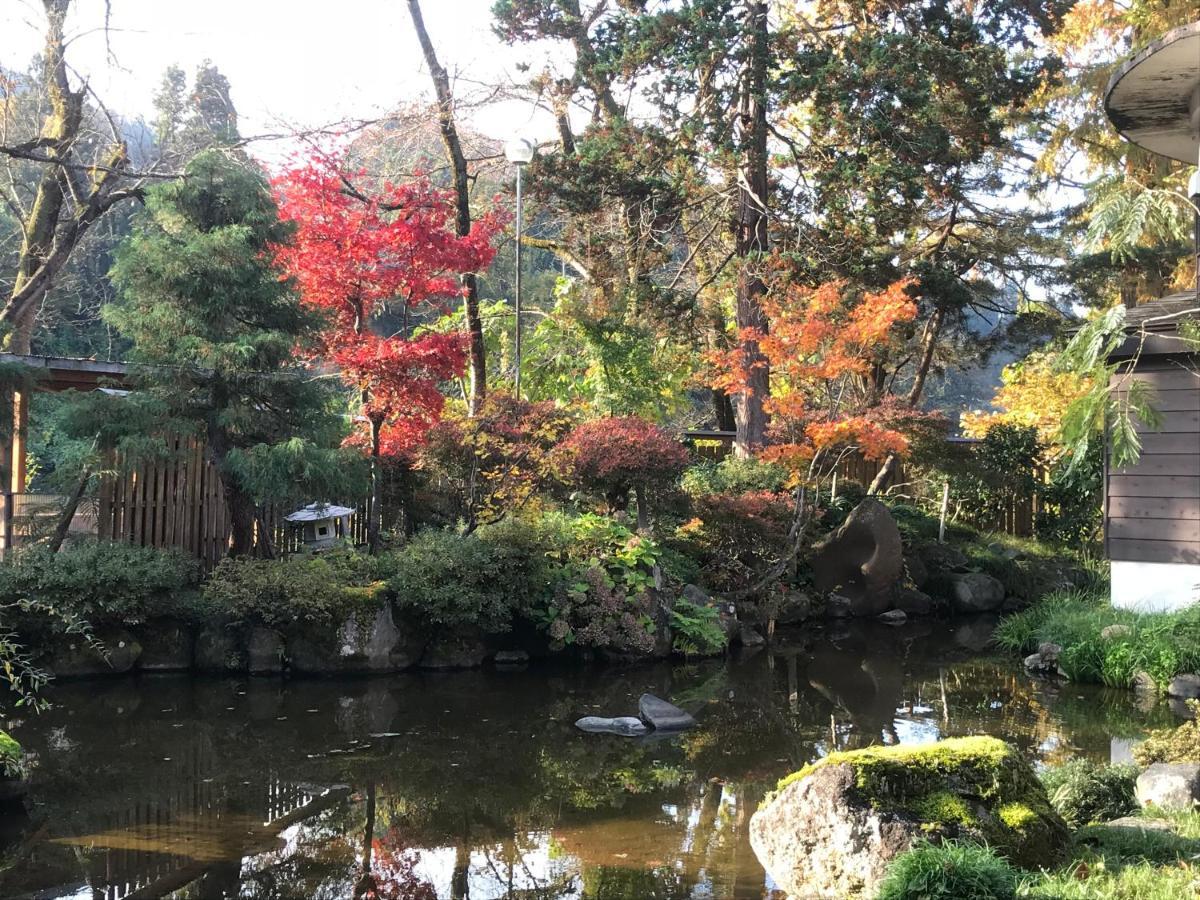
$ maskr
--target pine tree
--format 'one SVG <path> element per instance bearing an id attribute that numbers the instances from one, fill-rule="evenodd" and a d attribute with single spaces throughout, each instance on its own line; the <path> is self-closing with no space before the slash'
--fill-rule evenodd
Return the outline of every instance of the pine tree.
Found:
<path id="1" fill-rule="evenodd" d="M 326 435 L 332 430 L 327 392 L 295 365 L 297 349 L 311 344 L 322 321 L 303 304 L 275 262 L 274 248 L 291 240 L 291 228 L 281 221 L 268 185 L 259 172 L 218 151 L 206 151 L 190 162 L 182 179 L 152 188 L 133 235 L 120 249 L 112 274 L 119 299 L 104 311 L 108 320 L 133 341 L 136 385 L 162 402 L 171 417 L 202 436 L 219 474 L 232 525 L 230 555 L 245 555 L 255 549 L 256 492 L 251 470 L 264 471 L 263 454 L 275 449 L 293 455 L 301 436 Z M 259 544 L 259 551 L 269 556 L 269 546 Z"/>

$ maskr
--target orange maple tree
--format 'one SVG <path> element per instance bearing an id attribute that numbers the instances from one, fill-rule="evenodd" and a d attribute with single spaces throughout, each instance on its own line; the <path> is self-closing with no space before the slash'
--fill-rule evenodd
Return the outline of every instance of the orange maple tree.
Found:
<path id="1" fill-rule="evenodd" d="M 742 329 L 740 340 L 757 340 L 770 372 L 771 394 L 764 405 L 771 418 L 767 446 L 761 449 L 761 457 L 787 466 L 797 481 L 844 449 L 857 449 L 865 458 L 877 460 L 908 449 L 908 439 L 895 425 L 907 410 L 873 381 L 874 362 L 895 338 L 896 325 L 913 320 L 917 313 L 912 279 L 900 280 L 876 292 L 854 290 L 844 281 L 830 281 L 813 288 L 792 282 L 786 266 L 777 263 L 763 305 L 768 321 L 767 330 Z M 751 379 L 737 350 L 712 354 L 710 358 L 715 374 L 713 385 L 734 396 L 747 394 Z"/>

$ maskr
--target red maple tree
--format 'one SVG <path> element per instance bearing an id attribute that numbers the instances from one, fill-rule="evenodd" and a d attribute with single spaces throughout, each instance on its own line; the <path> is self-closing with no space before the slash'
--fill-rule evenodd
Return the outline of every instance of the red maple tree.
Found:
<path id="1" fill-rule="evenodd" d="M 497 211 L 477 218 L 468 236 L 455 235 L 453 196 L 421 177 L 399 184 L 387 182 L 369 190 L 366 172 L 351 169 L 344 156 L 317 152 L 287 168 L 274 181 L 282 217 L 296 225 L 293 241 L 276 249 L 279 260 L 300 291 L 303 301 L 329 314 L 321 354 L 357 392 L 358 427 L 347 442 L 364 447 L 372 458 L 372 507 L 369 529 L 372 546 L 378 544 L 379 508 L 379 465 L 382 458 L 402 458 L 419 446 L 440 417 L 445 401 L 439 385 L 462 374 L 466 360 L 466 336 L 458 333 L 411 333 L 410 314 L 419 308 L 444 305 L 460 295 L 459 274 L 486 269 L 494 255 L 493 240 L 505 221 Z M 385 307 L 401 312 L 403 324 L 398 334 L 384 335 L 374 332 L 372 322 Z"/>

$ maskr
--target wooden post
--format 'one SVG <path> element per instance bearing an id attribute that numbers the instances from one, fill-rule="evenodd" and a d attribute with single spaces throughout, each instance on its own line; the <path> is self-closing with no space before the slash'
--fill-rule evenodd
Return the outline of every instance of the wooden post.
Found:
<path id="1" fill-rule="evenodd" d="M 949 493 L 949 481 L 945 480 L 943 486 L 943 491 L 940 511 L 938 541 L 939 545 L 945 543 L 945 526 L 948 509 Z"/>

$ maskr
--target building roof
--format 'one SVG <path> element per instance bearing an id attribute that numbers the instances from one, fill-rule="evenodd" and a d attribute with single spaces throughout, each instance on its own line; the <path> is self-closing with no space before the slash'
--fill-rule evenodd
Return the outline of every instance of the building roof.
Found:
<path id="1" fill-rule="evenodd" d="M 1200 154 L 1200 135 L 1191 121 L 1192 110 L 1200 101 L 1200 21 L 1171 30 L 1133 56 L 1116 71 L 1105 90 L 1104 107 L 1109 118 L 1124 138 L 1154 153 L 1193 165 Z"/>
<path id="2" fill-rule="evenodd" d="M 1200 319 L 1200 296 L 1194 291 L 1187 291 L 1156 299 L 1136 306 L 1126 312 L 1126 326 L 1128 330 L 1141 329 L 1154 332 L 1174 332 L 1177 328 L 1179 321 L 1185 319 Z"/>

